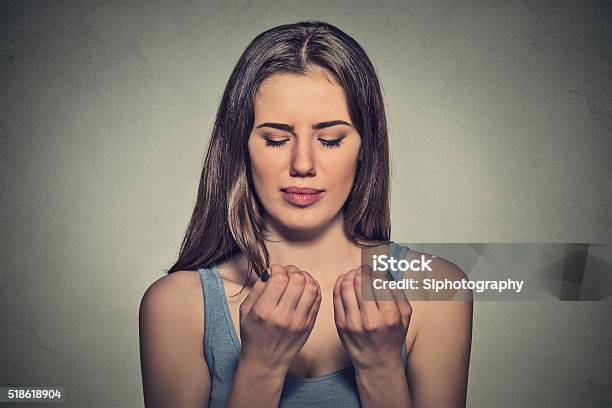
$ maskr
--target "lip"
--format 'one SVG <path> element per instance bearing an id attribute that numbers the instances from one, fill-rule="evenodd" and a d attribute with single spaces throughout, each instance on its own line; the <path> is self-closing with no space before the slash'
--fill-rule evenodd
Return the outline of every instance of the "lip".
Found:
<path id="1" fill-rule="evenodd" d="M 325 190 L 306 187 L 290 186 L 289 186 L 289 187 L 281 189 L 283 191 L 288 193 L 299 194 L 315 194 L 323 191 Z"/>
<path id="2" fill-rule="evenodd" d="M 325 190 L 303 187 L 291 186 L 286 188 L 281 189 L 284 198 L 289 202 L 295 205 L 300 206 L 308 206 L 320 200 L 324 191 Z"/>

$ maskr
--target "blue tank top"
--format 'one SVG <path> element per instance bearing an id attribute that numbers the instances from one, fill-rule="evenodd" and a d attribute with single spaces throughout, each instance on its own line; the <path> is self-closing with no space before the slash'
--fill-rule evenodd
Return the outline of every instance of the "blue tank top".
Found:
<path id="1" fill-rule="evenodd" d="M 203 268 L 198 270 L 202 284 L 205 302 L 205 326 L 204 351 L 211 378 L 211 389 L 209 407 L 214 408 L 223 408 L 230 392 L 234 376 L 239 360 L 241 345 L 232 321 L 221 277 L 215 264 L 210 268 Z M 338 371 L 317 377 L 304 378 L 300 377 L 286 376 L 281 396 L 279 402 L 279 407 L 286 408 L 295 408 L 312 407 L 323 408 L 330 407 L 337 408 L 360 407 L 360 402 L 354 369 L 352 365 Z M 388 255 L 403 260 L 408 248 L 391 242 Z M 407 360 L 405 342 L 402 351 L 402 356 L 405 367 Z"/>

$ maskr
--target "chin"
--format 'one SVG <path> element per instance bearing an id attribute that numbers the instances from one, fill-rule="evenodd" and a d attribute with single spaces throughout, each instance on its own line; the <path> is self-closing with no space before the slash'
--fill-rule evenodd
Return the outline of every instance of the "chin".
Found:
<path id="1" fill-rule="evenodd" d="M 289 212 L 273 218 L 284 228 L 288 230 L 298 231 L 302 232 L 309 231 L 313 231 L 322 228 L 328 220 L 319 214 L 308 214 L 297 212 Z"/>
<path id="2" fill-rule="evenodd" d="M 290 230 L 301 231 L 307 231 L 319 229 L 323 224 L 322 222 L 310 222 L 307 220 L 302 220 L 295 218 L 292 219 L 288 217 L 281 220 L 280 224 L 285 228 Z"/>

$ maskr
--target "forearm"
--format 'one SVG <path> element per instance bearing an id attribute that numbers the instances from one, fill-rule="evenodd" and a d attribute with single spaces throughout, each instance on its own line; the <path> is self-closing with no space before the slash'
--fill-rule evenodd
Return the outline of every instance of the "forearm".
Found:
<path id="1" fill-rule="evenodd" d="M 280 369 L 264 369 L 260 366 L 258 367 L 241 359 L 238 364 L 231 390 L 225 406 L 229 408 L 246 406 L 256 408 L 260 407 L 265 408 L 274 407 L 278 406 L 283 387 L 286 372 Z"/>
<path id="2" fill-rule="evenodd" d="M 413 405 L 405 371 L 401 363 L 391 368 L 387 367 L 368 370 L 356 370 L 356 377 L 359 394 L 362 407 L 366 408 L 383 406 L 385 407 L 412 408 Z"/>

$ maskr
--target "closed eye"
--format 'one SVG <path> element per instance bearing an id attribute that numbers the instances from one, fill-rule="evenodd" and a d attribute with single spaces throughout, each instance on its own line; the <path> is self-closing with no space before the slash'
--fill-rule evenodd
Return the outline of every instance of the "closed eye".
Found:
<path id="1" fill-rule="evenodd" d="M 336 148 L 341 146 L 342 141 L 347 135 L 343 135 L 342 137 L 335 139 L 330 140 L 321 138 L 318 139 L 324 147 L 329 148 Z M 266 146 L 279 148 L 287 143 L 290 139 L 277 140 L 266 138 L 264 138 Z"/>
<path id="2" fill-rule="evenodd" d="M 274 140 L 266 138 L 265 139 L 265 144 L 266 146 L 275 147 L 280 147 L 286 143 L 289 139 L 279 140 Z"/>
<path id="3" fill-rule="evenodd" d="M 337 139 L 329 140 L 320 138 L 319 140 L 322 144 L 324 147 L 331 148 L 339 147 L 341 144 L 345 136 L 343 136 Z"/>

